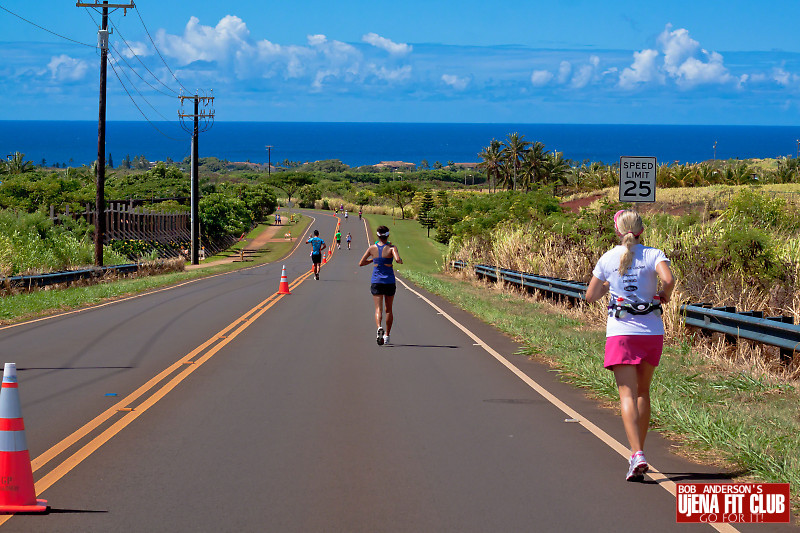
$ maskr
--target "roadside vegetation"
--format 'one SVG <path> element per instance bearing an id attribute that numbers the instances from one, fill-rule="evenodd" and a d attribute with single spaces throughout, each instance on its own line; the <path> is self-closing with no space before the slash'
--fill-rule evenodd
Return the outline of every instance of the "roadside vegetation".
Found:
<path id="1" fill-rule="evenodd" d="M 141 265 L 141 275 L 133 278 L 106 278 L 100 283 L 88 285 L 76 283 L 64 288 L 7 294 L 0 298 L 0 325 L 76 309 L 105 302 L 194 280 L 276 261 L 290 252 L 297 243 L 297 238 L 303 235 L 311 221 L 308 217 L 296 216 L 295 222 L 281 226 L 281 233 L 290 232 L 293 240 L 272 244 L 255 254 L 248 254 L 246 262 L 230 261 L 239 257 L 237 250 L 244 247 L 246 242 L 256 238 L 270 227 L 264 223 L 252 230 L 234 249 L 207 259 L 202 268 L 193 268 L 186 270 L 183 259 L 151 262 Z"/>

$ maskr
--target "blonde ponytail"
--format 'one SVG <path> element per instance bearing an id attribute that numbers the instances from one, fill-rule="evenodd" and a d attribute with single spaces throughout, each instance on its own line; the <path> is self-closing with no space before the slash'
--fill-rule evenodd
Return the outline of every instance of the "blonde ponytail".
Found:
<path id="1" fill-rule="evenodd" d="M 620 262 L 618 271 L 620 276 L 624 276 L 627 272 L 631 265 L 633 260 L 633 246 L 639 243 L 639 237 L 644 229 L 643 222 L 639 214 L 634 211 L 624 210 L 616 213 L 614 218 L 615 230 L 617 234 L 621 237 L 621 243 L 626 249 L 620 258 Z"/>

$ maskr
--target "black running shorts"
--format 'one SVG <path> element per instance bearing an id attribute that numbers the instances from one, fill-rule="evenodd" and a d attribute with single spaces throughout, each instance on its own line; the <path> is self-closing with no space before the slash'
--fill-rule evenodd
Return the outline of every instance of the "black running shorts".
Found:
<path id="1" fill-rule="evenodd" d="M 371 294 L 373 295 L 394 296 L 396 292 L 396 284 L 392 283 L 372 283 L 371 286 Z"/>
<path id="2" fill-rule="evenodd" d="M 313 254 L 311 255 L 312 261 L 312 263 L 317 264 L 321 263 L 322 261 L 322 254 L 320 253 L 318 254 Z"/>

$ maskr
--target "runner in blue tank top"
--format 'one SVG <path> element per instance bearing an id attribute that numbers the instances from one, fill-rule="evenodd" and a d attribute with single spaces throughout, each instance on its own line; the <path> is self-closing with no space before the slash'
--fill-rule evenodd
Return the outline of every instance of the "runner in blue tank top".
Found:
<path id="1" fill-rule="evenodd" d="M 359 266 L 365 266 L 371 263 L 375 264 L 371 280 L 371 291 L 375 306 L 375 319 L 377 327 L 377 345 L 389 344 L 393 320 L 393 313 L 392 308 L 394 296 L 396 292 L 396 281 L 392 261 L 402 264 L 397 247 L 388 242 L 389 230 L 386 226 L 379 226 L 377 230 L 378 241 L 369 247 L 360 260 Z M 386 330 L 382 326 L 382 318 L 384 306 L 386 314 Z"/>
<path id="2" fill-rule="evenodd" d="M 320 265 L 322 261 L 322 250 L 326 249 L 326 244 L 319 236 L 319 231 L 315 229 L 313 232 L 313 237 L 310 238 L 305 242 L 312 245 L 312 250 L 311 254 L 312 262 L 312 271 L 314 274 L 316 280 L 319 280 Z"/>

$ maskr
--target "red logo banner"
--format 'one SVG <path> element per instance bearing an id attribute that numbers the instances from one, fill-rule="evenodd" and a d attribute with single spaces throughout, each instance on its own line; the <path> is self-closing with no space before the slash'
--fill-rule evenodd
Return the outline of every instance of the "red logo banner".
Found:
<path id="1" fill-rule="evenodd" d="M 769 483 L 677 483 L 676 514 L 676 522 L 682 523 L 790 523 L 789 484 Z"/>

